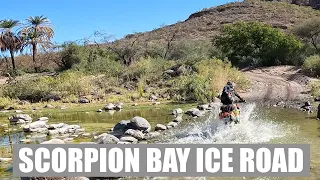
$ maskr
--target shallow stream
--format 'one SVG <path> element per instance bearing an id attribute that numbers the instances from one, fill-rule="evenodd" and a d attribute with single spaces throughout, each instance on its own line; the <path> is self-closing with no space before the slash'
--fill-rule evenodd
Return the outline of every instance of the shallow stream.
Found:
<path id="1" fill-rule="evenodd" d="M 222 125 L 213 112 L 202 118 L 193 119 L 193 118 L 186 120 L 175 129 L 165 132 L 167 133 L 153 143 L 175 143 L 179 144 L 183 143 L 204 144 L 208 143 L 212 144 L 217 143 L 219 144 L 242 143 L 294 144 L 295 143 L 310 144 L 311 149 L 310 154 L 311 162 L 310 177 L 296 178 L 292 177 L 288 178 L 251 178 L 247 177 L 233 178 L 200 178 L 203 179 L 320 179 L 320 121 L 316 121 L 316 114 L 309 114 L 292 109 L 266 108 L 257 107 L 253 104 L 247 104 L 241 107 L 241 123 L 233 128 L 229 128 Z M 94 111 L 78 111 L 65 113 L 47 114 L 36 114 L 39 116 L 46 116 L 50 118 L 49 122 L 54 123 L 63 122 L 69 124 L 77 124 L 85 128 L 87 132 L 104 132 L 112 127 L 121 120 L 126 119 L 130 119 L 135 116 L 141 116 L 148 120 L 153 127 L 159 123 L 165 124 L 173 120 L 173 116 L 169 114 L 180 105 L 168 106 L 156 108 L 155 105 L 149 108 L 135 109 L 126 109 L 119 112 L 110 113 L 106 112 L 98 113 Z M 22 133 L 11 134 L 10 138 L 13 143 L 20 143 L 20 140 L 26 138 L 26 134 Z M 1 174 L 0 179 L 13 179 L 11 172 L 6 172 L 5 168 Z M 3 136 L 0 139 L 1 146 L 9 146 L 9 136 Z M 0 122 L 7 121 L 3 116 Z M 155 179 L 168 179 L 166 178 L 152 178 Z M 176 179 L 187 179 L 185 178 L 173 178 Z M 191 180 L 196 178 L 187 178 Z"/>

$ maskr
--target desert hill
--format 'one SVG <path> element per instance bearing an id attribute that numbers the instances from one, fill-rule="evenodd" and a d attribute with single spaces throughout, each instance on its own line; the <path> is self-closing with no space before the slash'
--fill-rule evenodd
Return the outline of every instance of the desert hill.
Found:
<path id="1" fill-rule="evenodd" d="M 145 43 L 150 41 L 169 40 L 174 34 L 176 39 L 208 39 L 219 33 L 220 28 L 225 24 L 232 23 L 239 20 L 248 21 L 256 20 L 262 22 L 272 25 L 272 26 L 286 31 L 295 25 L 300 23 L 312 17 L 320 16 L 320 10 L 316 10 L 309 6 L 302 6 L 286 2 L 271 1 L 247 0 L 248 1 L 230 3 L 214 7 L 203 9 L 204 10 L 192 14 L 184 21 L 153 30 L 148 32 L 132 34 L 127 35 L 126 37 L 115 42 L 121 44 L 127 42 Z"/>

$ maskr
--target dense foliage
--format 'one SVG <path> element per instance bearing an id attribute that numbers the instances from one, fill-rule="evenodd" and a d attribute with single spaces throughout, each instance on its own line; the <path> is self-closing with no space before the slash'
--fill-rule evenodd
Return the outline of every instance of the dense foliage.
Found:
<path id="1" fill-rule="evenodd" d="M 312 46 L 315 50 L 316 51 L 320 52 L 319 46 L 320 40 L 320 19 L 318 18 L 311 18 L 313 19 L 309 19 L 300 25 L 294 28 L 293 30 L 294 34 L 295 34 L 302 39 L 305 43 L 309 44 L 313 45 Z"/>
<path id="2" fill-rule="evenodd" d="M 235 65 L 246 66 L 250 65 L 261 66 L 284 65 L 285 64 L 295 64 L 297 60 L 295 57 L 302 46 L 302 43 L 292 35 L 285 34 L 278 29 L 270 27 L 269 25 L 257 22 L 237 22 L 237 23 L 225 26 L 222 31 L 221 35 L 220 35 L 214 39 L 215 45 L 221 49 L 231 61 Z"/>

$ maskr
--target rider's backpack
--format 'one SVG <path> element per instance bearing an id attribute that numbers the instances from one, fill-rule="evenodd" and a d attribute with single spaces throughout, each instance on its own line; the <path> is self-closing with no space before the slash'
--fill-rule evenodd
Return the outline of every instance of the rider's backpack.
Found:
<path id="1" fill-rule="evenodd" d="M 222 93 L 222 96 L 227 97 L 232 103 L 233 99 L 232 87 L 228 86 L 225 86 Z"/>

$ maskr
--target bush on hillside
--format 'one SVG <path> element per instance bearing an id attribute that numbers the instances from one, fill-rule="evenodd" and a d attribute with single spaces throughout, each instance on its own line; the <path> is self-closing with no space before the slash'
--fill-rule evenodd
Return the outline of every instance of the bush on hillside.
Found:
<path id="1" fill-rule="evenodd" d="M 116 61 L 116 57 L 114 53 L 106 49 L 95 47 L 91 47 L 81 46 L 72 42 L 70 43 L 66 43 L 62 46 L 63 48 L 60 54 L 60 59 L 56 62 L 59 66 L 61 70 L 65 70 L 74 69 L 78 71 L 81 71 L 92 74 L 103 73 L 108 77 L 116 77 L 123 72 L 123 65 L 119 62 Z"/>
<path id="2" fill-rule="evenodd" d="M 298 40 L 292 35 L 286 34 L 277 29 L 265 24 L 258 22 L 244 22 L 240 21 L 234 24 L 224 26 L 222 33 L 213 40 L 215 45 L 222 50 L 231 61 L 233 65 L 242 65 L 246 66 L 250 65 L 261 66 L 268 66 L 290 64 L 294 64 L 299 60 L 295 58 L 298 51 L 302 46 L 302 43 Z"/>
<path id="3" fill-rule="evenodd" d="M 8 106 L 12 104 L 12 100 L 10 98 L 4 97 L 0 97 L 0 110 L 1 110 L 8 107 Z"/>
<path id="4" fill-rule="evenodd" d="M 183 39 L 178 41 L 172 42 L 171 46 L 169 50 L 167 48 L 167 42 L 157 43 L 150 42 L 146 50 L 145 54 L 150 57 L 155 58 L 159 58 L 172 60 L 176 60 L 191 61 L 195 62 L 200 60 L 203 59 L 208 59 L 212 57 L 223 58 L 222 52 L 218 51 L 220 50 L 213 46 L 211 42 L 207 40 L 187 40 Z"/>
<path id="5" fill-rule="evenodd" d="M 52 94 L 59 96 L 60 98 L 64 98 L 68 97 L 72 95 L 77 96 L 77 97 L 90 94 L 92 87 L 91 80 L 87 77 L 80 73 L 74 72 L 70 72 L 66 71 L 55 78 L 53 77 L 40 77 L 23 80 L 18 81 L 12 84 L 3 87 L 3 95 L 10 98 L 24 100 L 28 100 L 32 102 L 38 102 Z"/>
<path id="6" fill-rule="evenodd" d="M 220 91 L 226 83 L 226 82 L 230 80 L 234 81 L 238 85 L 236 89 L 244 89 L 248 87 L 248 81 L 242 73 L 232 66 L 230 62 L 226 60 L 225 61 L 215 58 L 202 60 L 193 65 L 194 72 L 187 76 L 182 76 L 172 80 L 172 89 L 177 95 L 182 96 L 185 100 L 192 101 L 198 101 L 204 103 L 210 101 L 220 93 Z"/>
<path id="7" fill-rule="evenodd" d="M 175 63 L 171 61 L 162 59 L 160 58 L 154 59 L 156 58 L 147 57 L 149 58 L 141 58 L 140 60 L 133 63 L 124 69 L 124 71 L 122 75 L 123 80 L 126 81 L 134 81 L 138 82 L 140 80 L 144 81 L 147 80 L 151 82 L 156 79 L 161 77 L 163 73 L 167 68 L 172 67 Z"/>
<path id="8" fill-rule="evenodd" d="M 301 24 L 297 26 L 292 30 L 294 34 L 301 38 L 302 40 L 308 44 L 312 45 L 312 46 L 316 51 L 320 52 L 319 50 L 320 46 L 320 21 L 319 17 L 315 17 L 307 20 Z"/>
<path id="9" fill-rule="evenodd" d="M 302 67 L 303 72 L 308 75 L 313 76 L 319 76 L 320 74 L 320 56 L 318 55 L 314 55 L 309 57 L 304 61 L 304 63 Z"/>
<path id="10" fill-rule="evenodd" d="M 79 64 L 81 61 L 81 55 L 80 53 L 85 50 L 80 46 L 72 42 L 70 43 L 64 43 L 62 46 L 63 49 L 61 50 L 60 55 L 58 59 L 55 59 L 55 63 L 59 66 L 60 70 L 67 70 L 72 68 L 75 64 Z"/>

